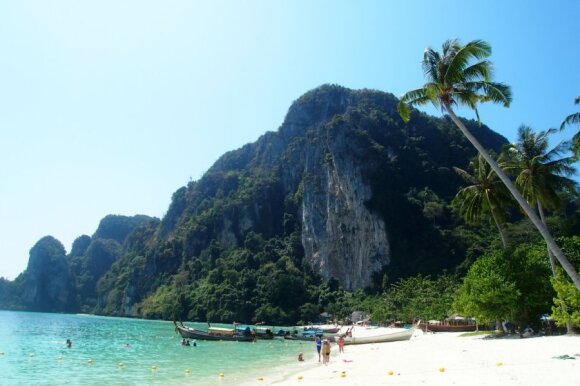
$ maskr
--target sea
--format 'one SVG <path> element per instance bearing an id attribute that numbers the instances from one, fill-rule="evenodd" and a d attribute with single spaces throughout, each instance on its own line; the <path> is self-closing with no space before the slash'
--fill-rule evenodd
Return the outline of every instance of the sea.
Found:
<path id="1" fill-rule="evenodd" d="M 259 340 L 253 343 L 197 340 L 195 346 L 182 346 L 180 336 L 176 333 L 172 322 L 76 314 L 64 314 L 0 311 L 0 385 L 171 385 L 228 386 L 259 381 L 271 374 L 296 364 L 298 353 L 303 351 L 306 358 L 315 358 L 315 347 L 313 342 L 286 341 L 279 338 L 271 340 Z M 208 324 L 186 323 L 190 327 L 204 329 Z M 72 342 L 71 348 L 66 347 L 67 338 Z"/>

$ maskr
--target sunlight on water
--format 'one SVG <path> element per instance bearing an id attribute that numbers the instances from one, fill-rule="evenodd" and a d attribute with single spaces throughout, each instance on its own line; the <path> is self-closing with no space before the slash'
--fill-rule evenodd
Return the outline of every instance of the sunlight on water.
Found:
<path id="1" fill-rule="evenodd" d="M 313 344 L 301 342 L 288 342 L 280 339 L 260 340 L 255 343 L 197 341 L 197 347 L 182 346 L 171 322 L 93 316 L 0 311 L 0 385 L 34 384 L 39 385 L 177 385 L 185 384 L 229 386 L 264 375 L 273 367 L 293 363 L 299 351 L 314 350 Z M 72 348 L 66 348 L 66 339 L 72 340 Z M 203 329 L 206 325 L 200 324 L 196 326 Z"/>

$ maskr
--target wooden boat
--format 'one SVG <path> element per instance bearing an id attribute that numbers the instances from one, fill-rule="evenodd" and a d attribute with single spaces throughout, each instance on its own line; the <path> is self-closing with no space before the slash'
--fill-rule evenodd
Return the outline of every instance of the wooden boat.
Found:
<path id="1" fill-rule="evenodd" d="M 320 330 L 308 330 L 298 333 L 291 333 L 293 334 L 287 333 L 284 337 L 284 339 L 288 340 L 311 341 L 315 341 L 317 337 L 324 338 L 322 339 L 327 339 L 332 342 L 336 341 L 335 340 L 335 334 L 325 334 Z"/>
<path id="2" fill-rule="evenodd" d="M 477 327 L 475 324 L 452 324 L 442 323 L 444 324 L 426 323 L 422 322 L 418 324 L 420 329 L 426 332 L 430 331 L 431 332 L 471 332 L 476 331 Z"/>
<path id="3" fill-rule="evenodd" d="M 367 330 L 363 333 L 359 333 L 352 336 L 344 336 L 343 338 L 346 345 L 357 344 L 380 343 L 389 342 L 410 340 L 415 331 L 415 326 L 409 329 L 395 328 L 386 328 Z"/>
<path id="4" fill-rule="evenodd" d="M 319 326 L 313 326 L 305 327 L 304 329 L 305 331 L 312 330 L 318 330 L 322 332 L 323 333 L 329 334 L 333 334 L 338 333 L 341 328 L 341 326 L 331 325 L 321 325 Z"/>
<path id="5" fill-rule="evenodd" d="M 244 335 L 235 333 L 234 329 L 225 329 L 212 327 L 207 332 L 185 326 L 181 321 L 179 326 L 174 320 L 176 332 L 180 334 L 182 338 L 190 339 L 209 340 L 217 341 L 221 340 L 228 341 L 236 341 L 251 342 L 255 340 L 255 337 L 251 335 Z"/>
<path id="6" fill-rule="evenodd" d="M 241 335 L 252 335 L 259 339 L 274 339 L 274 334 L 271 328 L 261 326 L 249 327 L 251 326 L 236 325 L 236 332 Z"/>

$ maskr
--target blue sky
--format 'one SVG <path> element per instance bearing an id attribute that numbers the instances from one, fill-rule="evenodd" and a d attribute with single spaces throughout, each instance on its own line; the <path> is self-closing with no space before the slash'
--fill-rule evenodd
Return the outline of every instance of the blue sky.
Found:
<path id="1" fill-rule="evenodd" d="M 512 85 L 514 100 L 510 109 L 492 105 L 480 109 L 482 121 L 512 141 L 519 125 L 527 124 L 538 130 L 559 126 L 564 117 L 580 109 L 572 103 L 580 93 L 580 4 L 577 0 L 545 1 L 337 1 L 178 1 L 110 0 L 88 1 L 66 0 L 40 1 L 3 0 L 0 9 L 0 275 L 12 279 L 26 268 L 30 248 L 42 237 L 49 234 L 60 240 L 68 251 L 76 236 L 94 233 L 101 218 L 108 214 L 164 216 L 172 193 L 191 179 L 198 180 L 221 154 L 240 147 L 279 127 L 290 104 L 306 91 L 329 82 L 349 87 L 378 89 L 399 95 L 424 83 L 420 62 L 426 45 L 439 49 L 444 40 L 457 37 L 463 42 L 481 38 L 492 44 L 496 80 Z M 574 133 L 571 127 L 557 139 L 568 138 Z"/>

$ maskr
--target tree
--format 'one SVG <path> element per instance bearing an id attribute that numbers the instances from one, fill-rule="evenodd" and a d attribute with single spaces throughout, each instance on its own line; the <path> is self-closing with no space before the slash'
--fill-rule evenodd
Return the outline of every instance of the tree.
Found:
<path id="1" fill-rule="evenodd" d="M 489 322 L 493 320 L 514 320 L 523 327 L 528 324 L 535 325 L 539 323 L 540 317 L 548 312 L 552 304 L 552 300 L 555 294 L 549 279 L 549 267 L 541 244 L 533 245 L 528 244 L 505 250 L 500 250 L 493 251 L 481 257 L 472 265 L 465 278 L 454 303 L 457 311 L 470 315 L 483 322 Z"/>
<path id="2" fill-rule="evenodd" d="M 560 130 L 563 130 L 566 126 L 571 125 L 580 125 L 580 112 L 579 112 L 568 115 L 561 125 Z M 580 158 L 580 132 L 577 132 L 572 139 L 572 150 L 576 158 Z M 580 104 L 580 96 L 575 98 L 575 104 L 578 105 Z"/>
<path id="3" fill-rule="evenodd" d="M 506 186 L 546 241 L 565 271 L 572 279 L 576 287 L 580 290 L 580 276 L 564 255 L 547 229 L 519 192 L 514 184 L 473 135 L 454 113 L 453 106 L 460 104 L 475 110 L 478 120 L 477 102 L 490 102 L 499 103 L 508 108 L 512 100 L 510 87 L 504 84 L 490 81 L 492 73 L 492 63 L 486 59 L 491 55 L 491 47 L 487 42 L 480 40 L 475 40 L 463 45 L 456 40 L 448 40 L 443 44 L 442 54 L 428 47 L 424 53 L 423 68 L 428 81 L 423 87 L 409 91 L 401 96 L 398 108 L 399 113 L 404 121 L 410 121 L 411 105 L 424 105 L 430 103 L 446 112 L 465 136 L 485 159 Z"/>
<path id="4" fill-rule="evenodd" d="M 557 271 L 555 275 L 552 279 L 552 284 L 558 295 L 554 298 L 554 304 L 552 307 L 552 313 L 551 317 L 555 320 L 556 324 L 560 326 L 566 326 L 568 334 L 574 334 L 574 325 L 580 326 L 580 291 L 577 291 L 574 287 L 565 277 L 561 269 L 557 268 Z"/>
<path id="5" fill-rule="evenodd" d="M 574 327 L 580 327 L 580 292 L 575 289 L 573 284 L 569 281 L 560 268 L 556 268 L 556 273 L 552 279 L 552 284 L 556 292 L 556 296 L 553 300 L 552 313 L 551 318 L 560 326 L 566 326 L 568 334 L 574 334 Z M 561 243 L 563 248 L 567 253 L 572 263 L 577 265 L 580 264 L 580 236 L 574 236 L 569 238 L 563 238 Z"/>
<path id="6" fill-rule="evenodd" d="M 483 256 L 472 265 L 469 271 L 464 279 L 463 283 L 453 304 L 453 308 L 464 315 L 469 315 L 475 317 L 480 324 L 485 323 L 489 323 L 495 320 L 509 320 L 513 318 L 513 312 L 522 294 L 518 290 L 515 281 L 506 279 L 507 264 L 498 253 Z"/>
<path id="7" fill-rule="evenodd" d="M 452 205 L 458 207 L 460 213 L 468 223 L 477 223 L 490 214 L 500 235 L 504 249 L 508 246 L 506 240 L 502 227 L 505 222 L 505 208 L 507 204 L 513 201 L 504 184 L 497 178 L 497 174 L 492 170 L 480 154 L 471 161 L 469 167 L 473 173 L 471 175 L 468 171 L 455 167 L 454 169 L 463 179 L 471 185 L 463 188 L 459 191 L 453 200 Z"/>
<path id="8" fill-rule="evenodd" d="M 566 144 L 561 143 L 547 151 L 549 135 L 557 131 L 553 129 L 536 133 L 528 126 L 523 125 L 519 127 L 517 143 L 508 145 L 506 152 L 508 158 L 504 168 L 509 172 L 514 172 L 516 178 L 515 182 L 530 206 L 537 208 L 542 223 L 547 227 L 545 217 L 544 209 L 558 209 L 562 202 L 557 192 L 566 191 L 576 193 L 576 185 L 574 181 L 567 177 L 576 174 L 573 165 L 574 161 L 573 157 L 561 157 L 567 150 Z M 555 274 L 555 261 L 549 247 L 548 251 L 552 273 Z"/>
<path id="9" fill-rule="evenodd" d="M 387 317 L 410 322 L 416 317 L 426 320 L 435 319 L 443 319 L 452 313 L 452 304 L 458 288 L 458 281 L 454 275 L 443 274 L 433 280 L 430 276 L 419 275 L 399 280 L 391 285 L 382 297 L 382 304 L 378 304 L 376 308 L 382 308 L 382 310 L 374 309 L 373 313 L 379 312 Z"/>

